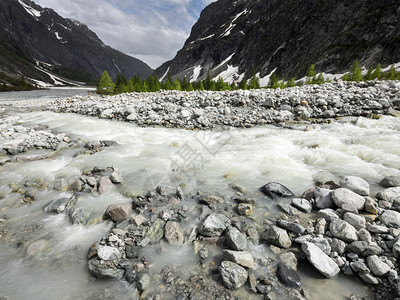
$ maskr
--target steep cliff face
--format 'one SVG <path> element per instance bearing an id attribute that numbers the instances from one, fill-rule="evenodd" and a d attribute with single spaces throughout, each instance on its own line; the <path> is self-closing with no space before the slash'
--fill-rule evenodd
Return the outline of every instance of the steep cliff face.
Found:
<path id="1" fill-rule="evenodd" d="M 169 69 L 174 77 L 186 77 L 192 80 L 204 79 L 208 71 L 214 77 L 222 76 L 226 80 L 238 80 L 256 73 L 262 78 L 275 70 L 281 76 L 289 77 L 293 76 L 300 77 L 305 75 L 307 68 L 314 63 L 318 71 L 338 73 L 348 70 L 353 60 L 358 59 L 362 65 L 369 67 L 379 63 L 385 65 L 400 62 L 400 2 L 396 0 L 340 0 L 336 1 L 324 0 L 285 0 L 218 0 L 204 9 L 197 23 L 193 26 L 190 36 L 174 59 L 164 64 L 156 70 L 156 75 L 163 76 Z"/>
<path id="2" fill-rule="evenodd" d="M 152 73 L 152 69 L 148 65 L 137 59 L 117 51 L 106 45 L 85 25 L 75 20 L 65 19 L 49 8 L 43 8 L 28 0 L 0 0 L 0 43 L 7 51 L 35 64 L 38 61 L 54 66 L 60 66 L 80 70 L 99 75 L 106 69 L 113 76 L 119 73 L 129 76 L 139 75 L 145 77 Z M 9 72 L 24 73 L 24 69 L 12 64 L 9 59 L 0 57 L 0 68 L 5 69 Z"/>

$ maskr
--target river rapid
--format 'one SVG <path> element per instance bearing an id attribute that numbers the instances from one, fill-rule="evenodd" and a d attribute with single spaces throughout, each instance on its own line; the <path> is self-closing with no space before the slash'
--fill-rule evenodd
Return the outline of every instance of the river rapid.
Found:
<path id="1" fill-rule="evenodd" d="M 90 155 L 75 156 L 77 149 L 61 148 L 56 151 L 40 149 L 31 150 L 17 155 L 23 157 L 46 154 L 48 158 L 36 160 L 15 160 L 0 167 L 0 299 L 136 299 L 135 289 L 124 280 L 110 279 L 97 280 L 90 275 L 87 268 L 87 254 L 89 247 L 108 233 L 112 225 L 110 221 L 85 225 L 72 225 L 65 214 L 52 215 L 44 212 L 43 207 L 51 200 L 72 196 L 70 191 L 56 191 L 48 187 L 58 178 L 80 176 L 83 171 L 97 167 L 112 167 L 120 169 L 125 181 L 116 188 L 100 196 L 86 195 L 83 206 L 97 212 L 104 212 L 109 204 L 129 201 L 128 195 L 144 194 L 160 185 L 172 188 L 179 185 L 186 194 L 194 194 L 199 191 L 227 197 L 236 194 L 229 184 L 245 187 L 246 194 L 260 204 L 253 217 L 261 222 L 264 217 L 277 213 L 279 209 L 259 192 L 259 188 L 270 181 L 282 183 L 298 197 L 316 182 L 332 180 L 338 182 L 346 175 L 358 176 L 369 182 L 372 196 L 381 190 L 379 183 L 386 175 L 400 176 L 400 118 L 384 116 L 379 119 L 355 118 L 351 117 L 325 125 L 294 125 L 289 128 L 262 126 L 246 129 L 221 128 L 211 131 L 199 131 L 153 127 L 143 128 L 130 123 L 101 119 L 73 114 L 66 114 L 43 111 L 31 111 L 5 106 L 3 101 L 0 130 L 4 130 L 8 124 L 15 122 L 23 126 L 47 126 L 52 131 L 65 133 L 72 140 L 92 141 L 111 140 L 119 143 Z M 329 279 L 323 278 L 310 266 L 298 269 L 303 287 L 310 295 L 311 299 L 344 299 L 352 294 L 361 297 L 373 298 L 372 290 L 358 278 L 342 275 Z M 183 266 L 197 263 L 197 259 L 192 257 L 190 245 L 183 245 L 172 254 L 157 254 L 148 249 L 147 256 L 156 271 L 167 264 L 174 263 Z M 16 187 L 28 188 L 25 183 L 41 182 L 46 187 L 33 190 L 34 200 L 28 203 L 21 201 L 20 194 L 10 192 Z M 250 252 L 255 256 L 266 257 L 274 255 L 266 245 L 262 243 L 249 245 Z M 26 252 L 26 247 L 37 240 L 44 240 L 45 244 L 38 253 L 31 257 Z M 262 299 L 261 295 L 249 292 L 243 287 L 232 294 L 244 298 Z M 17 94 L 16 101 L 35 101 L 38 97 L 34 92 Z M 43 96 L 48 99 L 71 96 L 58 92 Z M 190 209 L 198 205 L 186 200 L 185 205 Z"/>

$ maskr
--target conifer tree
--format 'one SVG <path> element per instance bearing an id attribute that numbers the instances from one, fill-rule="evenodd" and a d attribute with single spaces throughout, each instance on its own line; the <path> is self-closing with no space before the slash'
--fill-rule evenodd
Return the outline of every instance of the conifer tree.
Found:
<path id="1" fill-rule="evenodd" d="M 381 66 L 379 63 L 377 67 L 372 74 L 372 79 L 378 79 L 378 80 L 382 77 L 382 73 Z"/>
<path id="2" fill-rule="evenodd" d="M 353 81 L 361 81 L 362 79 L 362 73 L 360 65 L 357 59 L 353 62 L 353 63 L 350 69 L 350 80 Z"/>
<path id="3" fill-rule="evenodd" d="M 370 80 L 374 79 L 371 77 L 373 77 L 372 72 L 373 74 L 373 69 L 374 68 L 370 67 L 367 72 L 363 79 L 367 81 Z"/>
<path id="4" fill-rule="evenodd" d="M 394 66 L 395 65 L 392 65 L 386 76 L 386 79 L 390 80 L 394 80 L 398 78 L 398 74 Z"/>
<path id="5" fill-rule="evenodd" d="M 97 86 L 97 93 L 104 95 L 112 95 L 114 92 L 114 85 L 113 81 L 109 75 L 107 71 L 104 71 L 100 80 Z"/>
<path id="6" fill-rule="evenodd" d="M 278 82 L 279 80 L 275 72 L 273 72 L 270 77 L 269 80 L 268 87 L 273 88 L 277 88 L 278 86 Z"/>
<path id="7" fill-rule="evenodd" d="M 314 64 L 311 64 L 307 71 L 307 77 L 312 78 L 316 76 L 316 72 Z"/>

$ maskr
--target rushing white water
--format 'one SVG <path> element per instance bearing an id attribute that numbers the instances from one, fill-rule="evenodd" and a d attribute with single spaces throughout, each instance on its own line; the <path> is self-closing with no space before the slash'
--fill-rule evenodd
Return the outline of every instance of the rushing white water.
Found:
<path id="1" fill-rule="evenodd" d="M 158 128 L 140 128 L 132 124 L 68 114 L 58 114 L 51 112 L 35 112 L 18 115 L 19 122 L 26 125 L 46 124 L 53 130 L 66 133 L 73 138 L 82 138 L 88 141 L 113 140 L 120 144 L 102 150 L 93 155 L 73 157 L 76 150 L 67 149 L 48 159 L 29 162 L 19 162 L 0 166 L 0 193 L 7 194 L 11 183 L 22 185 L 26 180 L 41 179 L 46 182 L 62 176 L 79 176 L 82 171 L 97 166 L 115 166 L 123 172 L 124 183 L 117 189 L 100 197 L 89 196 L 77 203 L 101 212 L 111 203 L 128 201 L 124 193 L 140 194 L 160 184 L 170 185 L 183 184 L 185 193 L 200 191 L 223 195 L 234 194 L 228 184 L 233 183 L 243 186 L 255 199 L 260 199 L 259 187 L 270 181 L 280 182 L 288 187 L 298 196 L 318 180 L 338 180 L 345 175 L 355 175 L 366 179 L 372 186 L 373 194 L 379 190 L 378 184 L 384 176 L 400 174 L 400 118 L 384 117 L 378 120 L 359 118 L 355 124 L 348 122 L 312 126 L 305 130 L 305 126 L 300 126 L 296 129 L 285 129 L 273 127 L 260 127 L 244 130 L 198 131 Z M 64 215 L 53 216 L 45 214 L 42 209 L 49 201 L 70 195 L 64 192 L 38 191 L 35 195 L 35 201 L 29 205 L 19 203 L 15 197 L 7 196 L 0 200 L 0 216 L 6 219 L 5 229 L 9 234 L 4 234 L 0 247 L 0 296 L 6 296 L 10 299 L 53 299 L 100 298 L 106 295 L 121 299 L 133 297 L 127 284 L 120 281 L 91 281 L 86 268 L 86 253 L 91 244 L 101 238 L 110 228 L 107 223 L 84 227 L 70 224 Z M 306 289 L 318 300 L 321 292 L 332 295 L 333 299 L 340 299 L 351 293 L 362 295 L 367 293 L 365 286 L 357 280 L 346 280 L 340 276 L 336 279 L 326 280 L 313 273 L 302 272 L 301 276 Z M 25 258 L 24 251 L 28 244 L 43 239 L 47 241 L 40 254 L 31 259 Z M 187 252 L 191 249 L 180 249 L 181 259 L 189 264 L 194 263 Z M 177 258 L 167 253 L 157 258 L 157 265 Z M 254 246 L 254 253 L 262 251 L 262 246 Z M 95 291 L 102 291 L 101 297 Z"/>

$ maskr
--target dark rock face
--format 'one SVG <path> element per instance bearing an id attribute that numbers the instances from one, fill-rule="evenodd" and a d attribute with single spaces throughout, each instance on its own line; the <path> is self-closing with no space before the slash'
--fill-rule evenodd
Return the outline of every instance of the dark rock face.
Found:
<path id="1" fill-rule="evenodd" d="M 198 21 L 193 27 L 191 33 L 184 46 L 177 54 L 175 58 L 161 66 L 156 72 L 161 77 L 169 68 L 173 76 L 192 78 L 196 66 L 201 66 L 200 76 L 196 79 L 203 79 L 209 70 L 212 77 L 216 77 L 227 69 L 227 65 L 238 68 L 236 73 L 251 76 L 254 71 L 263 77 L 269 74 L 276 68 L 278 75 L 287 77 L 292 76 L 300 77 L 305 76 L 306 70 L 311 64 L 315 64 L 317 71 L 340 73 L 347 70 L 356 58 L 362 65 L 373 66 L 378 63 L 386 65 L 400 61 L 400 4 L 393 0 L 375 1 L 349 0 L 331 1 L 325 0 L 316 2 L 311 0 L 299 1 L 292 0 L 288 1 L 270 0 L 265 1 L 251 0 L 232 1 L 228 0 L 218 0 L 204 9 Z M 231 58 L 220 66 L 229 57 Z"/>
<path id="2" fill-rule="evenodd" d="M 63 18 L 51 9 L 43 8 L 28 0 L 21 1 L 15 0 L 1 0 L 0 5 L 0 46 L 0 68 L 11 73 L 17 73 L 16 68 L 20 58 L 27 60 L 33 64 L 31 68 L 24 67 L 23 71 L 34 69 L 35 61 L 40 61 L 53 66 L 60 66 L 88 72 L 97 76 L 107 69 L 111 76 L 121 73 L 128 77 L 137 74 L 143 77 L 150 75 L 152 71 L 150 67 L 141 61 L 117 51 L 106 45 L 84 24 L 77 21 Z M 12 53 L 14 58 L 3 60 L 2 56 L 6 57 L 4 47 L 8 53 Z M 38 74 L 23 74 L 37 78 Z"/>

